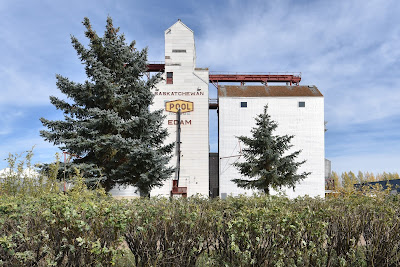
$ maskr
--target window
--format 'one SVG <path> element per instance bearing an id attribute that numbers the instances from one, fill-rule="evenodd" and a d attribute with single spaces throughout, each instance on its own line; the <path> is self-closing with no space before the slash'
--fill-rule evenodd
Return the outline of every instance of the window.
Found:
<path id="1" fill-rule="evenodd" d="M 167 79 L 166 83 L 169 84 L 173 84 L 173 72 L 167 72 Z"/>
<path id="2" fill-rule="evenodd" d="M 247 106 L 247 102 L 241 102 L 241 106 L 242 108 L 246 108 Z"/>
<path id="3" fill-rule="evenodd" d="M 184 49 L 173 49 L 172 52 L 175 53 L 186 53 L 186 50 Z"/>
<path id="4" fill-rule="evenodd" d="M 305 107 L 305 102 L 298 102 L 298 106 L 301 107 Z"/>

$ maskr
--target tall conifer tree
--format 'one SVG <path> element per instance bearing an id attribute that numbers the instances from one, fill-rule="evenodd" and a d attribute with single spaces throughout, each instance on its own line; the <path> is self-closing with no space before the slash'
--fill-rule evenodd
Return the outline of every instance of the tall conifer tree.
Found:
<path id="1" fill-rule="evenodd" d="M 48 129 L 40 132 L 41 136 L 46 140 L 55 144 L 62 150 L 78 156 L 70 165 L 80 169 L 86 177 L 96 180 L 100 179 L 103 186 L 108 190 L 117 184 L 137 186 L 141 193 L 147 193 L 154 187 L 159 185 L 172 174 L 173 169 L 167 166 L 174 144 L 164 145 L 164 141 L 168 133 L 162 126 L 163 119 L 162 110 L 150 111 L 149 107 L 152 103 L 154 97 L 151 90 L 160 79 L 160 74 L 146 79 L 145 73 L 147 69 L 147 49 L 136 50 L 134 41 L 128 45 L 123 34 L 119 34 L 119 29 L 113 26 L 112 19 L 108 16 L 105 34 L 100 38 L 92 28 L 89 19 L 85 18 L 83 23 L 86 28 L 85 35 L 89 40 L 89 44 L 86 48 L 73 35 L 71 38 L 72 44 L 84 66 L 88 80 L 83 83 L 74 82 L 60 75 L 56 75 L 58 89 L 68 97 L 68 101 L 51 96 L 50 100 L 53 105 L 64 113 L 64 120 L 51 121 L 41 117 L 41 121 Z"/>
<path id="2" fill-rule="evenodd" d="M 271 119 L 267 112 L 268 106 L 264 106 L 264 112 L 256 117 L 256 126 L 251 131 L 252 137 L 241 136 L 237 138 L 246 146 L 242 151 L 244 162 L 237 162 L 233 164 L 245 178 L 235 179 L 232 180 L 240 187 L 250 189 L 258 189 L 263 191 L 264 193 L 269 194 L 271 188 L 277 189 L 286 186 L 294 188 L 297 182 L 307 177 L 310 173 L 305 172 L 297 174 L 298 167 L 306 161 L 298 162 L 294 161 L 301 151 L 296 151 L 289 154 L 285 153 L 293 146 L 289 143 L 294 136 L 290 136 L 286 135 L 282 136 L 273 135 L 273 131 L 278 127 L 277 123 Z"/>

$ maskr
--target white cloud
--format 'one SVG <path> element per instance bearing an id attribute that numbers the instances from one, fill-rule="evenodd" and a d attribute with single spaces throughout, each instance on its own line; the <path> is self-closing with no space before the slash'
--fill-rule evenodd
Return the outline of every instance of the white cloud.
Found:
<path id="1" fill-rule="evenodd" d="M 0 135 L 8 139 L 0 144 L 0 151 L 7 152 L 26 150 L 35 143 L 42 144 L 44 149 L 39 153 L 44 160 L 53 148 L 34 133 L 29 132 L 23 137 L 10 137 L 21 118 L 12 113 L 22 107 L 50 107 L 48 96 L 56 94 L 62 97 L 55 85 L 54 73 L 59 73 L 76 81 L 84 81 L 83 68 L 69 42 L 69 34 L 73 34 L 84 43 L 82 20 L 87 15 L 99 34 L 103 33 L 107 14 L 114 16 L 114 22 L 126 33 L 127 41 L 137 39 L 139 48 L 149 45 L 149 60 L 163 59 L 163 32 L 175 19 L 180 18 L 195 31 L 198 67 L 210 67 L 211 71 L 265 72 L 272 71 L 302 71 L 303 84 L 315 84 L 325 96 L 326 117 L 330 129 L 335 131 L 327 134 L 327 143 L 336 143 L 347 150 L 348 156 L 340 157 L 333 153 L 333 166 L 345 165 L 349 162 L 361 165 L 365 160 L 372 166 L 387 166 L 383 160 L 373 162 L 374 154 L 369 152 L 365 146 L 365 142 L 374 142 L 382 147 L 381 158 L 395 164 L 390 158 L 393 154 L 381 139 L 388 138 L 399 140 L 399 136 L 387 136 L 374 132 L 374 140 L 362 134 L 359 139 L 354 139 L 357 124 L 362 124 L 367 129 L 382 123 L 382 129 L 387 128 L 389 118 L 399 116 L 400 92 L 397 88 L 400 71 L 400 51 L 398 47 L 400 39 L 400 19 L 397 14 L 400 7 L 400 2 L 396 0 L 312 1 L 277 0 L 267 1 L 243 1 L 235 0 L 219 2 L 179 3 L 167 8 L 164 2 L 153 3 L 150 7 L 124 2 L 101 1 L 101 5 L 94 5 L 94 1 L 80 5 L 77 1 L 61 4 L 48 0 L 39 5 L 15 1 L 1 2 L 0 7 L 2 27 L 0 33 L 2 40 L 0 44 L 2 61 L 0 68 L 1 92 L 0 97 L 1 113 L 6 115 L 0 122 Z M 216 138 L 210 137 L 212 148 L 217 146 Z M 357 155 L 356 150 L 363 150 L 365 154 Z M 329 145 L 326 152 L 332 149 Z"/>
<path id="2" fill-rule="evenodd" d="M 332 124 L 347 124 L 370 121 L 400 113 L 397 104 L 400 99 L 400 93 L 396 89 L 395 80 L 389 82 L 385 79 L 394 79 L 400 75 L 398 45 L 400 36 L 398 27 L 393 27 L 400 19 L 391 15 L 400 7 L 399 1 L 319 1 L 308 4 L 290 1 L 268 2 L 259 2 L 241 7 L 237 1 L 232 1 L 223 14 L 210 13 L 205 23 L 203 33 L 197 47 L 202 58 L 197 60 L 202 64 L 210 66 L 212 70 L 241 71 L 301 71 L 303 75 L 303 84 L 316 84 L 325 95 L 327 115 Z"/>
<path id="3" fill-rule="evenodd" d="M 34 73 L 28 73 L 9 66 L 2 66 L 0 69 L 0 78 L 3 82 L 2 88 L 2 92 L 0 95 L 0 105 L 26 106 L 39 105 L 49 105 L 49 95 L 53 95 L 57 94 L 55 83 L 55 78 L 51 77 L 43 77 L 39 76 Z"/>
<path id="4" fill-rule="evenodd" d="M 207 13 L 201 36 L 197 38 L 198 64 L 219 71 L 255 72 L 266 71 L 301 71 L 303 79 L 302 84 L 315 84 L 325 96 L 325 114 L 330 131 L 327 135 L 327 154 L 338 169 L 343 170 L 387 171 L 400 170 L 397 163 L 398 158 L 391 148 L 400 139 L 398 122 L 391 122 L 389 118 L 400 117 L 400 92 L 397 88 L 400 71 L 400 51 L 397 46 L 400 40 L 399 17 L 395 14 L 400 7 L 399 1 L 375 1 L 258 1 L 242 6 L 236 1 L 231 1 L 221 13 L 211 11 Z M 392 135 L 382 134 L 389 127 Z M 357 125 L 363 126 L 360 131 Z"/>

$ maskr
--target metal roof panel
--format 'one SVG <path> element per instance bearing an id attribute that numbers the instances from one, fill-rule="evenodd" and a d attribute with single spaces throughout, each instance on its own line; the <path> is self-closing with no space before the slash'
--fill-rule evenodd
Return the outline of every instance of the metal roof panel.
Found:
<path id="1" fill-rule="evenodd" d="M 223 85 L 218 87 L 218 96 L 221 97 L 295 97 L 299 96 L 310 97 L 323 97 L 323 96 L 316 86 L 241 86 Z"/>

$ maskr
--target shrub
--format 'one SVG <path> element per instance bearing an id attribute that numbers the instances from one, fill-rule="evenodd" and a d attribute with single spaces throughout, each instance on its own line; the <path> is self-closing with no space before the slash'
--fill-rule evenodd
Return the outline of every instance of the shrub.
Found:
<path id="1" fill-rule="evenodd" d="M 0 258 L 5 266 L 22 266 L 45 265 L 70 266 L 95 265 L 107 266 L 113 263 L 116 251 L 122 242 L 121 238 L 126 222 L 126 212 L 118 207 L 116 201 L 106 197 L 92 199 L 85 197 L 80 200 L 61 194 L 43 195 L 39 198 L 19 198 L 2 196 L 0 207 Z"/>
<path id="2" fill-rule="evenodd" d="M 207 238 L 205 232 L 209 227 L 206 215 L 209 201 L 197 198 L 193 198 L 189 200 L 183 199 L 174 199 L 170 201 L 166 199 L 138 199 L 131 202 L 127 205 L 131 218 L 125 234 L 126 241 L 130 249 L 135 256 L 137 266 L 193 266 L 200 254 L 208 248 Z"/>
<path id="3" fill-rule="evenodd" d="M 224 266 L 395 266 L 400 264 L 399 253 L 400 237 L 399 202 L 398 198 L 365 196 L 366 195 L 346 196 L 330 199 L 308 198 L 289 199 L 285 197 L 275 197 L 261 196 L 229 198 L 225 200 L 208 200 L 199 198 L 174 200 L 158 199 L 139 199 L 127 204 L 131 219 L 127 226 L 126 240 L 134 256 L 137 266 L 191 266 L 196 263 Z"/>
<path id="4" fill-rule="evenodd" d="M 16 157 L 11 157 L 12 166 L 17 166 L 0 180 L 0 266 L 109 266 L 113 264 L 143 266 L 357 266 L 400 266 L 400 200 L 398 196 L 391 196 L 386 192 L 372 190 L 345 192 L 338 197 L 325 199 L 304 197 L 291 199 L 281 196 L 230 197 L 225 200 L 196 197 L 176 199 L 141 198 L 130 201 L 118 201 L 105 194 L 104 189 L 88 190 L 78 170 L 75 175 L 73 188 L 65 194 L 59 190 L 59 185 L 56 180 L 58 167 L 55 163 L 47 176 L 23 177 L 23 164 L 29 165 L 29 154 L 26 160 L 16 164 Z"/>
<path id="5" fill-rule="evenodd" d="M 11 155 L 9 159 L 10 167 L 8 171 L 0 182 L 0 265 L 9 266 L 77 266 L 89 265 L 98 266 L 108 266 L 113 264 L 118 249 L 121 243 L 127 220 L 127 211 L 120 209 L 120 203 L 105 194 L 104 190 L 87 190 L 78 170 L 73 178 L 74 186 L 67 194 L 60 193 L 60 183 L 56 180 L 58 169 L 57 163 L 50 166 L 48 176 L 36 172 L 34 176 L 23 174 L 24 165 L 30 168 L 30 151 L 25 160 L 21 160 L 17 168 L 15 164 L 17 157 Z"/>

